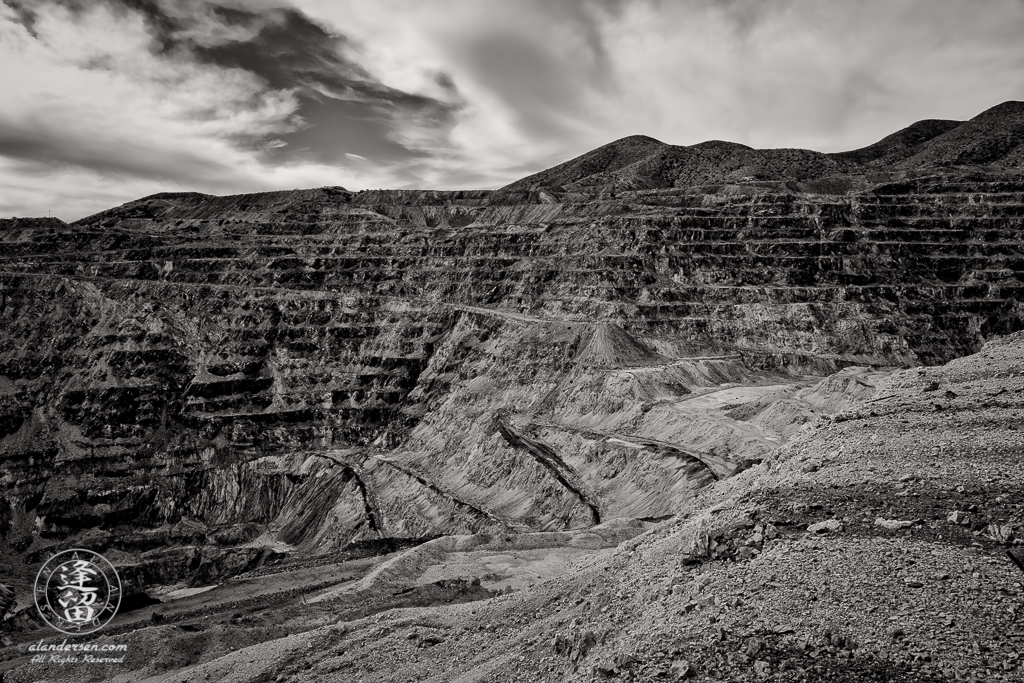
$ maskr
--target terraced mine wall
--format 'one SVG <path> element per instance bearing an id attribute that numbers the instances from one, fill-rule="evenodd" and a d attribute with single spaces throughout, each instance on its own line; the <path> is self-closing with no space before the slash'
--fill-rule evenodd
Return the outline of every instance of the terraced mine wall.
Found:
<path id="1" fill-rule="evenodd" d="M 349 192 L 339 188 L 221 197 L 192 194 L 158 194 L 68 225 L 55 219 L 0 220 L 0 543 L 32 556 L 72 542 L 142 554 L 175 553 L 176 561 L 231 571 L 262 560 L 253 540 L 322 552 L 365 538 L 586 527 L 603 518 L 663 516 L 694 491 L 765 453 L 831 398 L 808 384 L 783 416 L 726 405 L 714 418 L 687 411 L 687 401 L 724 384 L 780 384 L 845 368 L 936 364 L 976 350 L 985 338 L 1022 329 L 1024 181 L 1020 176 L 949 173 L 878 186 L 852 195 L 813 195 L 737 186 L 592 195 L 522 192 L 497 198 L 486 192 Z"/>

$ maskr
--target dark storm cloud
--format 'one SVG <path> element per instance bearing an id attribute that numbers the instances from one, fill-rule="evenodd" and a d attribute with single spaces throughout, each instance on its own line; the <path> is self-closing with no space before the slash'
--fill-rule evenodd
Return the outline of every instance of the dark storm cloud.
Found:
<path id="1" fill-rule="evenodd" d="M 449 102 L 384 86 L 350 56 L 352 47 L 345 36 L 329 30 L 292 6 L 267 6 L 254 11 L 244 5 L 202 0 L 63 0 L 59 3 L 78 16 L 102 4 L 117 14 L 141 16 L 151 38 L 150 53 L 171 61 L 185 61 L 225 69 L 240 69 L 260 77 L 268 88 L 293 93 L 299 104 L 294 130 L 254 136 L 240 130 L 232 139 L 237 146 L 267 154 L 268 161 L 340 163 L 351 153 L 393 162 L 422 156 L 422 152 L 401 143 L 400 129 L 410 124 L 431 129 L 441 138 L 453 125 L 460 105 L 455 87 L 449 76 L 445 89 L 453 95 Z M 26 143 L 18 147 L 21 155 L 44 149 L 46 160 L 59 152 L 45 140 L 33 140 L 34 130 L 21 131 Z M 44 3 L 6 1 L 14 7 L 26 28 L 31 26 L 34 16 L 33 7 Z M 66 163 L 89 164 L 88 155 L 74 155 Z M 102 58 L 82 66 L 99 69 L 108 68 Z M 113 160 L 98 158 L 96 170 L 105 171 Z M 80 149 L 86 145 L 73 145 L 70 149 Z"/>
<path id="2" fill-rule="evenodd" d="M 186 184 L 210 182 L 223 185 L 224 179 L 232 175 L 232 169 L 228 166 L 203 156 L 181 152 L 154 149 L 126 142 L 112 146 L 104 140 L 71 134 L 65 129 L 55 128 L 37 121 L 17 124 L 0 119 L 0 156 L 29 163 L 22 167 L 40 169 L 70 165 L 87 168 L 104 175 L 136 178 L 140 177 Z"/>
<path id="3" fill-rule="evenodd" d="M 270 155 L 279 160 L 300 159 L 331 163 L 342 162 L 346 154 L 358 154 L 385 161 L 396 161 L 421 156 L 422 152 L 396 142 L 395 130 L 408 122 L 442 131 L 453 126 L 459 104 L 401 91 L 378 82 L 362 67 L 346 55 L 348 40 L 343 36 L 332 33 L 295 9 L 281 8 L 258 15 L 231 9 L 225 16 L 237 23 L 250 26 L 259 21 L 259 31 L 251 40 L 227 42 L 219 45 L 207 46 L 178 42 L 169 49 L 186 49 L 199 61 L 223 67 L 244 69 L 258 75 L 276 89 L 295 89 L 302 105 L 299 113 L 306 124 L 301 130 L 276 137 L 287 145 L 272 148 Z M 447 89 L 454 94 L 456 89 L 449 76 Z"/>
<path id="4" fill-rule="evenodd" d="M 33 36 L 37 35 L 34 28 L 37 17 L 35 12 L 25 3 L 18 0 L 3 0 L 2 4 L 6 5 L 14 11 L 18 21 Z"/>
<path id="5" fill-rule="evenodd" d="M 271 153 L 278 160 L 297 158 L 329 163 L 341 161 L 348 152 L 390 161 L 420 156 L 421 152 L 404 146 L 395 140 L 395 129 L 412 118 L 420 125 L 441 129 L 452 126 L 459 105 L 389 87 L 374 79 L 370 73 L 348 56 L 349 42 L 345 36 L 332 32 L 294 8 L 281 7 L 257 13 L 209 3 L 213 16 L 229 25 L 245 27 L 256 32 L 250 40 L 204 45 L 188 37 L 187 26 L 181 26 L 182 19 L 169 19 L 153 2 L 133 1 L 140 7 L 146 5 L 148 14 L 161 32 L 162 49 L 171 52 L 184 50 L 196 60 L 221 67 L 243 69 L 259 76 L 275 89 L 295 90 L 302 105 L 298 112 L 307 125 L 301 130 L 275 137 L 287 145 L 274 147 Z"/>
<path id="6" fill-rule="evenodd" d="M 251 40 L 206 46 L 180 41 L 199 60 L 221 66 L 248 70 L 259 75 L 273 87 L 282 89 L 295 87 L 314 88 L 318 86 L 335 87 L 341 93 L 359 94 L 363 96 L 401 99 L 404 93 L 392 93 L 375 83 L 366 71 L 345 56 L 348 42 L 344 36 L 332 34 L 296 10 L 284 8 L 258 15 L 235 11 L 236 17 L 234 23 L 258 27 L 258 32 Z"/>

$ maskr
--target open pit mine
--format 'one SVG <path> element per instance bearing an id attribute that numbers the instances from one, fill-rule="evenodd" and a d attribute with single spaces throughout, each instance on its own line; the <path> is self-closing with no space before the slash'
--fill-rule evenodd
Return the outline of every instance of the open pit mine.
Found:
<path id="1" fill-rule="evenodd" d="M 1024 102 L 1006 102 L 966 122 L 924 120 L 859 151 L 832 154 L 792 149 L 762 150 L 716 141 L 681 148 L 642 136 L 628 137 L 495 191 L 351 191 L 337 187 L 228 196 L 162 192 L 68 224 L 52 217 L 0 221 L 0 681 L 435 681 L 1020 681 L 1024 675 L 1024 172 Z M 31 658 L 27 645 L 65 639 L 41 620 L 32 591 L 38 570 L 53 554 L 76 547 L 103 553 L 124 585 L 120 609 L 107 627 L 71 642 L 128 644 L 123 661 L 77 668 Z"/>

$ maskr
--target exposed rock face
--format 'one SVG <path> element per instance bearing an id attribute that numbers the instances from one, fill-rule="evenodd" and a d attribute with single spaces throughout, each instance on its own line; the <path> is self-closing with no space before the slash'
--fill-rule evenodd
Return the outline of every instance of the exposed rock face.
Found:
<path id="1" fill-rule="evenodd" d="M 940 363 L 975 350 L 986 337 L 1021 329 L 1023 177 L 1011 168 L 1014 151 L 970 159 L 1009 159 L 1006 167 L 908 171 L 897 166 L 928 152 L 929 163 L 947 161 L 954 146 L 981 150 L 987 130 L 1013 129 L 1018 107 L 972 128 L 929 122 L 854 159 L 784 149 L 779 158 L 815 160 L 792 186 L 758 183 L 725 159 L 749 154 L 722 142 L 697 149 L 719 186 L 694 188 L 693 157 L 642 137 L 559 171 L 547 182 L 475 192 L 351 192 L 338 188 L 220 197 L 192 194 L 158 194 L 73 223 L 42 219 L 0 221 L 0 540 L 18 552 L 40 557 L 56 545 L 79 543 L 133 553 L 174 553 L 180 567 L 205 566 L 204 580 L 259 563 L 266 543 L 322 552 L 364 538 L 582 528 L 617 517 L 654 518 L 670 514 L 698 489 L 763 458 L 815 416 L 872 391 L 875 375 L 865 367 Z M 824 195 L 799 191 L 826 186 L 834 165 L 859 192 Z M 151 573 L 166 583 L 188 575 L 157 563 Z M 864 170 L 881 159 L 890 165 L 878 182 Z M 683 168 L 665 183 L 642 180 Z"/>

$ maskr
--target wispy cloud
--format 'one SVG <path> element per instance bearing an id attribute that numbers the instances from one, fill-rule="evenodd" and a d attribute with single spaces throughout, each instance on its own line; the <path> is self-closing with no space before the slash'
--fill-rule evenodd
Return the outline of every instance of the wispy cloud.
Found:
<path id="1" fill-rule="evenodd" d="M 146 193 L 171 189 L 228 192 L 331 184 L 352 187 L 495 187 L 622 136 L 643 133 L 680 145 L 718 138 L 761 147 L 798 146 L 830 151 L 864 146 L 920 118 L 967 118 L 1003 100 L 1024 98 L 1024 6 L 1019 0 L 987 0 L 983 12 L 970 0 L 547 0 L 63 0 L 1 0 L 0 23 L 0 215 L 40 214 L 50 207 L 69 220 Z"/>

